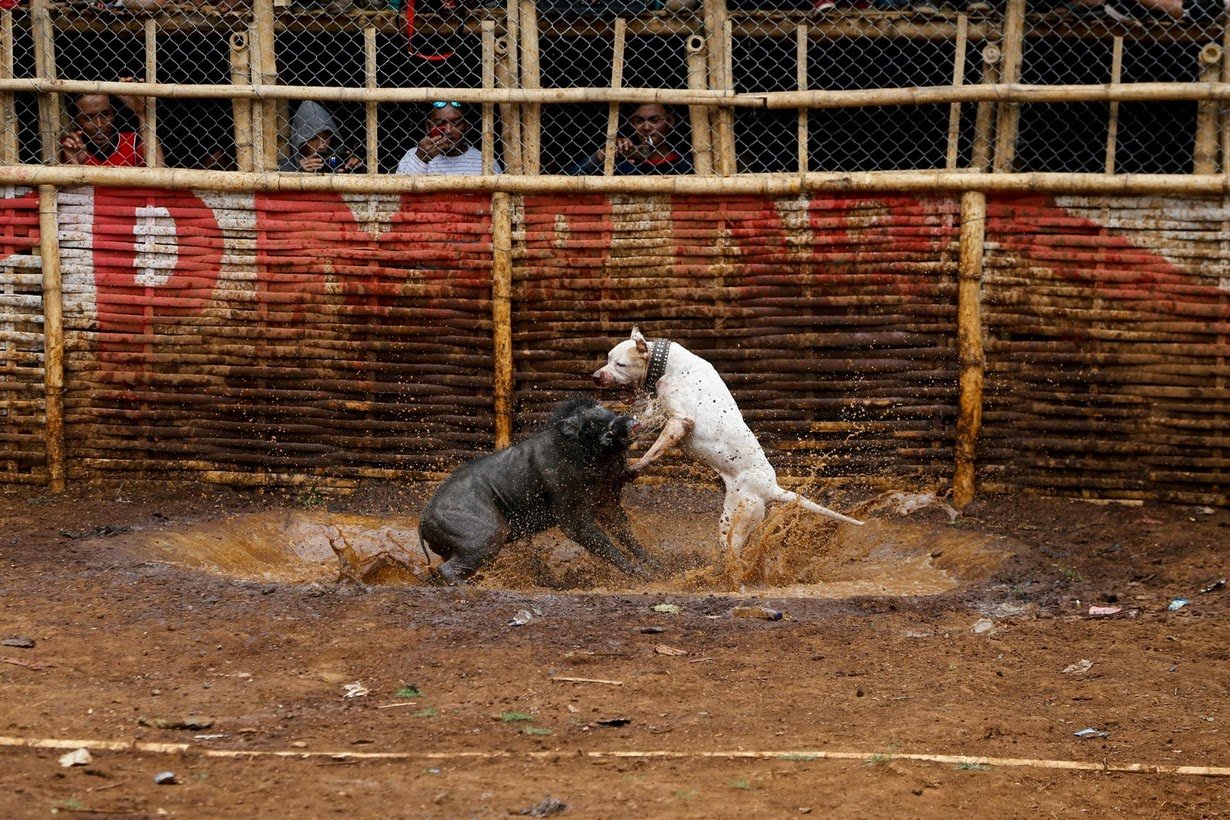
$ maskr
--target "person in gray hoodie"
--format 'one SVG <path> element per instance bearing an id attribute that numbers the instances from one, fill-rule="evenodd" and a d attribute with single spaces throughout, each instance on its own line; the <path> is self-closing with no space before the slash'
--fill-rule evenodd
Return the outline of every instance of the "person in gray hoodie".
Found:
<path id="1" fill-rule="evenodd" d="M 301 103 L 293 116 L 291 126 L 291 140 L 292 154 L 279 162 L 279 170 L 319 173 L 363 173 L 366 169 L 363 158 L 343 145 L 335 120 L 321 104 L 308 100 Z"/>

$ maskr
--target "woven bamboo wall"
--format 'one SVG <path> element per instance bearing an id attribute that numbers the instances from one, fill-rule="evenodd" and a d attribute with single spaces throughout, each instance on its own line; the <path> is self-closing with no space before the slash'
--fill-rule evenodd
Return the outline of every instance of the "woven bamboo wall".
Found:
<path id="1" fill-rule="evenodd" d="M 436 475 L 493 446 L 492 210 L 489 195 L 196 194 L 103 188 L 61 191 L 59 199 L 66 341 L 65 437 L 68 477 L 178 473 L 237 483 Z M 711 360 L 726 379 L 783 476 L 943 485 L 951 479 L 957 398 L 956 280 L 960 210 L 957 197 L 817 195 L 788 199 L 730 196 L 538 196 L 514 197 L 512 319 L 515 437 L 536 427 L 559 397 L 590 389 L 590 374 L 635 322 L 650 336 L 668 336 Z M 1230 313 L 1230 207 L 1223 200 L 991 196 L 988 211 L 982 295 L 986 361 L 983 425 L 975 457 L 980 488 L 1226 503 L 1230 478 L 1225 454 Z M 46 479 L 37 197 L 17 189 L 0 203 L 0 473 L 0 482 Z"/>
<path id="2" fill-rule="evenodd" d="M 1025 487 L 1079 494 L 1225 503 L 1230 486 L 1227 385 L 1230 326 L 1230 232 L 1230 208 L 1227 203 L 1169 199 L 1102 200 L 1078 197 L 993 200 L 988 209 L 988 247 L 983 297 L 987 335 L 987 383 L 979 467 L 987 486 Z"/>

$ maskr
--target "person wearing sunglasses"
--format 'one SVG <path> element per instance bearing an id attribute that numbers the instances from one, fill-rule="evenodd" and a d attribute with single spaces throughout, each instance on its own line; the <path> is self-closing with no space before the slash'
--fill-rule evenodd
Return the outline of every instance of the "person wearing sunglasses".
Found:
<path id="1" fill-rule="evenodd" d="M 615 157 L 614 174 L 619 175 L 681 175 L 694 173 L 691 160 L 673 146 L 673 132 L 677 121 L 674 115 L 664 104 L 648 103 L 637 106 L 628 118 L 627 123 L 632 129 L 632 135 L 618 137 L 614 143 Z M 594 153 L 582 159 L 566 171 L 570 175 L 592 175 L 604 173 L 607 146 L 603 145 Z"/>
<path id="2" fill-rule="evenodd" d="M 454 101 L 435 101 L 429 106 L 424 125 L 425 134 L 416 145 L 409 149 L 398 164 L 396 174 L 455 175 L 483 175 L 482 152 L 470 142 L 471 124 L 461 103 Z M 493 162 L 492 174 L 500 174 L 502 170 L 498 160 Z"/>

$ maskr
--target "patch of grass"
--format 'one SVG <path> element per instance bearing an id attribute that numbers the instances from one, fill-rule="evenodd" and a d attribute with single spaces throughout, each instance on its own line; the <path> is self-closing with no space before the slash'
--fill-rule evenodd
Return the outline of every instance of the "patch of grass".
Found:
<path id="1" fill-rule="evenodd" d="M 698 791 L 690 789 L 683 789 L 675 792 L 675 797 L 684 801 L 689 801 L 700 795 Z"/>
<path id="2" fill-rule="evenodd" d="M 813 761 L 819 759 L 818 755 L 803 753 L 788 753 L 780 756 L 780 759 L 785 760 L 803 762 Z"/>
<path id="3" fill-rule="evenodd" d="M 84 803 L 74 798 L 60 800 L 53 802 L 50 810 L 52 814 L 56 814 L 62 811 L 81 811 L 85 808 Z"/>
<path id="4" fill-rule="evenodd" d="M 735 788 L 747 791 L 753 790 L 749 781 L 745 779 L 737 779 L 729 782 L 728 785 Z"/>
<path id="5" fill-rule="evenodd" d="M 428 718 L 438 716 L 438 709 L 434 707 L 426 707 L 415 712 L 413 716 L 416 717 Z"/>
<path id="6" fill-rule="evenodd" d="M 421 693 L 415 685 L 411 684 L 405 684 L 395 693 L 395 697 L 405 699 L 412 699 L 422 697 Z"/>
<path id="7" fill-rule="evenodd" d="M 989 771 L 990 768 L 988 764 L 974 760 L 973 760 L 959 762 L 955 768 L 959 771 Z"/>
<path id="8" fill-rule="evenodd" d="M 324 496 L 318 488 L 314 487 L 308 487 L 301 491 L 296 498 L 296 503 L 304 509 L 313 509 L 321 506 L 325 500 Z"/>
<path id="9" fill-rule="evenodd" d="M 501 714 L 500 718 L 501 722 L 509 723 L 512 722 L 527 722 L 533 720 L 533 716 L 526 713 L 514 711 L 509 711 Z"/>
<path id="10" fill-rule="evenodd" d="M 1060 565 L 1056 565 L 1056 567 L 1063 576 L 1069 581 L 1078 583 L 1085 581 L 1084 576 L 1077 570 L 1071 567 Z"/>
<path id="11" fill-rule="evenodd" d="M 526 735 L 547 736 L 553 734 L 553 730 L 545 727 L 528 726 L 522 729 L 522 733 Z"/>
<path id="12" fill-rule="evenodd" d="M 893 752 L 897 746 L 893 745 L 888 752 L 876 753 L 871 755 L 863 764 L 869 766 L 885 765 L 893 760 Z"/>

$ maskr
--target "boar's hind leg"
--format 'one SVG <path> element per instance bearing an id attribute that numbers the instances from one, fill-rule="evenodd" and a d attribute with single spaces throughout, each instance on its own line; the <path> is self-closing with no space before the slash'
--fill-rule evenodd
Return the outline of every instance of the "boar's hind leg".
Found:
<path id="1" fill-rule="evenodd" d="M 468 521 L 464 532 L 453 531 L 449 533 L 449 557 L 437 570 L 448 584 L 457 584 L 465 581 L 483 564 L 495 556 L 507 540 L 507 533 L 502 523 Z"/>

